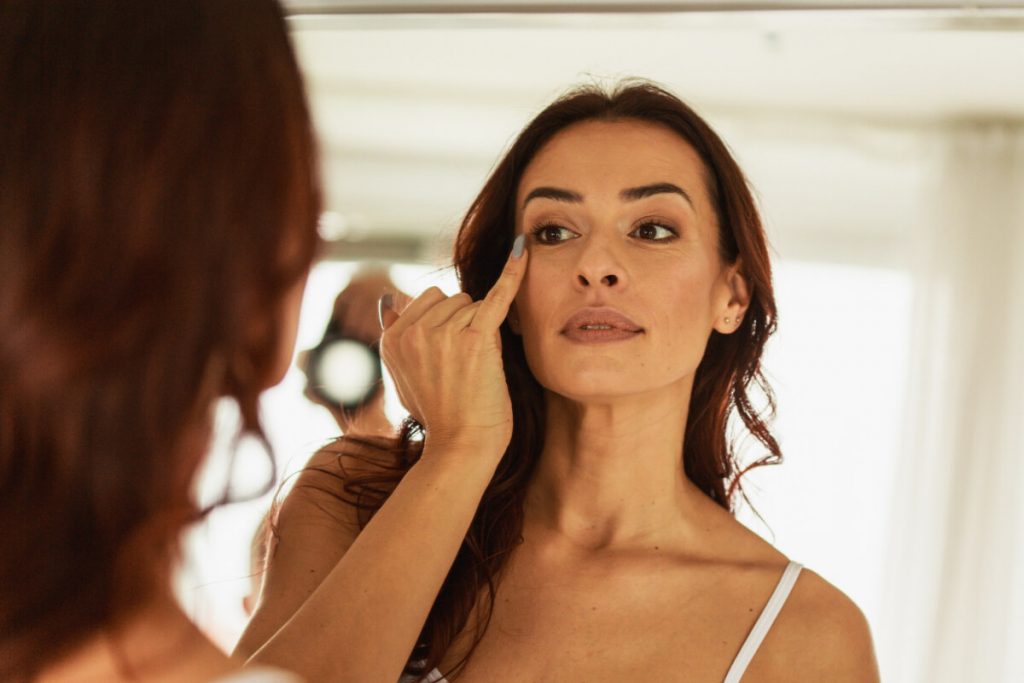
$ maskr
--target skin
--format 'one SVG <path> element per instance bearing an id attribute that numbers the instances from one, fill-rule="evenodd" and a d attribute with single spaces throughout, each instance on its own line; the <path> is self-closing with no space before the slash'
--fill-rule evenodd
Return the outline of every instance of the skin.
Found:
<path id="1" fill-rule="evenodd" d="M 282 506 L 278 519 L 278 542 L 268 564 L 259 603 L 235 650 L 237 656 L 299 672 L 310 682 L 397 681 L 483 494 L 512 435 L 512 408 L 503 377 L 499 331 L 528 265 L 528 253 L 510 257 L 497 283 L 483 300 L 474 301 L 464 293 L 449 297 L 435 287 L 427 290 L 399 312 L 382 309 L 381 357 L 392 372 L 401 402 L 421 421 L 428 433 L 420 459 L 412 465 L 373 519 L 360 531 L 353 509 L 337 496 L 341 463 L 348 467 L 372 467 L 373 453 L 363 453 L 369 463 L 356 458 L 346 449 L 316 453 Z"/>
<path id="2" fill-rule="evenodd" d="M 279 330 L 276 359 L 268 374 L 268 378 L 264 383 L 264 388 L 269 388 L 281 382 L 290 367 L 296 344 L 300 311 L 303 297 L 308 279 L 308 272 L 287 291 L 281 303 L 282 311 L 281 326 Z"/>
<path id="3" fill-rule="evenodd" d="M 184 683 L 188 681 L 210 681 L 235 671 L 240 664 L 231 661 L 201 633 L 182 611 L 168 592 L 156 597 L 136 615 L 107 634 L 92 638 L 70 656 L 42 674 L 38 683 L 108 683 L 122 681 L 153 683 Z M 124 667 L 126 662 L 135 676 L 129 676 Z"/>
<path id="4" fill-rule="evenodd" d="M 652 680 L 721 681 L 789 560 L 694 487 L 684 476 L 680 461 L 693 377 L 711 332 L 732 333 L 750 301 L 739 263 L 723 263 L 717 249 L 717 225 L 704 185 L 704 168 L 692 149 L 670 131 L 639 122 L 583 123 L 556 134 L 529 165 L 518 189 L 517 233 L 555 221 L 557 235 L 572 238 L 554 245 L 531 236 L 521 263 L 510 260 L 487 302 L 429 289 L 400 312 L 383 311 L 382 351 L 403 403 L 427 429 L 423 454 L 361 532 L 354 513 L 331 495 L 340 452 L 318 452 L 285 501 L 279 519 L 280 540 L 267 572 L 260 603 L 236 653 L 299 671 L 311 681 L 396 681 L 511 434 L 511 410 L 501 373 L 497 326 L 505 317 L 522 336 L 530 367 L 546 391 L 547 433 L 538 468 L 527 490 L 523 539 L 503 571 L 489 628 L 459 683 Z M 743 680 L 873 682 L 879 679 L 867 624 L 854 603 L 812 571 L 804 570 Z M 643 336 L 588 348 L 569 343 L 558 334 L 566 318 L 581 306 L 615 306 L 645 328 Z M 440 667 L 447 671 L 465 655 L 480 614 L 474 613 Z M 625 201 L 623 189 L 668 182 L 685 191 L 689 202 L 673 192 Z M 635 229 L 651 216 L 680 233 L 678 241 L 649 242 L 666 233 L 656 228 Z M 575 200 L 525 199 L 540 186 L 570 190 Z"/>
<path id="5" fill-rule="evenodd" d="M 530 235 L 531 264 L 514 304 L 511 325 L 522 337 L 530 368 L 546 391 L 547 427 L 545 446 L 525 501 L 524 540 L 504 574 L 490 628 L 459 681 L 631 681 L 642 671 L 644 680 L 721 681 L 789 560 L 714 503 L 684 476 L 680 456 L 694 375 L 712 331 L 730 335 L 749 304 L 749 289 L 736 264 L 725 264 L 719 255 L 717 220 L 705 187 L 703 163 L 688 144 L 668 129 L 640 122 L 584 122 L 562 132 L 540 151 L 524 173 L 517 197 L 517 232 Z M 878 676 L 867 625 L 856 605 L 815 573 L 805 569 L 743 680 L 874 681 Z M 573 343 L 560 334 L 564 321 L 581 306 L 614 306 L 646 330 L 631 340 L 590 346 Z M 670 182 L 688 194 L 660 193 L 638 200 L 623 200 L 622 189 Z M 526 197 L 541 186 L 570 190 L 579 200 Z M 465 647 L 450 652 L 441 668 L 457 663 Z"/>
<path id="6" fill-rule="evenodd" d="M 693 538 L 696 533 L 693 511 L 705 496 L 687 483 L 679 456 L 694 377 L 712 330 L 730 334 L 737 326 L 724 320 L 742 315 L 749 303 L 748 288 L 736 265 L 725 265 L 718 255 L 717 222 L 704 188 L 702 163 L 689 146 L 671 131 L 637 123 L 591 123 L 576 126 L 559 135 L 537 155 L 523 175 L 517 201 L 517 232 L 528 234 L 533 261 L 515 302 L 516 328 L 522 335 L 528 364 L 545 391 L 548 429 L 539 469 L 530 489 L 534 519 L 589 547 L 638 542 L 660 528 L 673 528 Z M 560 333 L 566 318 L 584 306 L 610 306 L 630 316 L 645 332 L 631 340 L 594 345 L 575 344 Z M 672 182 L 692 199 L 667 191 L 634 201 L 620 198 L 622 189 Z M 537 197 L 526 203 L 527 194 L 541 187 L 565 188 L 582 197 L 582 202 Z M 636 467 L 637 454 L 643 453 L 645 467 Z M 652 501 L 650 505 L 636 506 L 636 500 Z"/>

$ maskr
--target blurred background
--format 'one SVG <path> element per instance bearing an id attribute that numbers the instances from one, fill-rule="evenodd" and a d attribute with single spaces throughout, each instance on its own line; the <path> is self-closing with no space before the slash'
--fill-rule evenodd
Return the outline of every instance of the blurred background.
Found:
<path id="1" fill-rule="evenodd" d="M 775 428 L 785 455 L 784 465 L 759 469 L 745 480 L 757 514 L 746 505 L 739 515 L 751 528 L 849 594 L 869 617 L 885 681 L 1024 681 L 1024 598 L 1024 435 L 1024 273 L 1024 9 L 1018 3 L 843 2 L 354 2 L 305 0 L 285 3 L 320 135 L 327 206 L 320 228 L 330 247 L 310 278 L 300 324 L 298 351 L 314 349 L 324 337 L 339 292 L 369 269 L 414 296 L 431 285 L 458 291 L 449 262 L 455 228 L 497 158 L 532 115 L 571 85 L 637 76 L 663 83 L 702 113 L 730 145 L 759 196 L 775 258 L 780 327 L 764 361 L 780 402 Z M 177 590 L 188 611 L 224 649 L 232 648 L 246 620 L 243 601 L 252 590 L 249 544 L 273 496 L 220 509 L 188 535 Z M 336 414 L 308 395 L 302 355 L 294 368 L 265 398 L 264 418 L 283 484 L 317 448 L 344 429 Z M 236 414 L 225 404 L 219 411 L 214 455 L 198 486 L 200 498 L 214 500 L 229 477 L 238 496 L 260 487 L 270 471 L 260 447 L 243 441 L 231 459 Z M 378 409 L 395 424 L 404 416 L 386 376 Z"/>

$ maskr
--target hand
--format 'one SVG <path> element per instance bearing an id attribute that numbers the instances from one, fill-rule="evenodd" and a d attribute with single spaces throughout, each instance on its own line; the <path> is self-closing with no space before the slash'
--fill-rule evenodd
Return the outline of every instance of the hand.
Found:
<path id="1" fill-rule="evenodd" d="M 331 318 L 339 322 L 339 330 L 345 337 L 361 341 L 369 345 L 378 341 L 382 332 L 378 320 L 378 301 L 385 292 L 395 291 L 395 286 L 385 272 L 377 273 L 372 272 L 367 274 L 357 273 L 335 300 Z"/>
<path id="2" fill-rule="evenodd" d="M 381 307 L 381 323 L 384 330 L 381 340 L 381 356 L 394 380 L 399 397 L 412 416 L 424 426 L 428 444 L 494 447 L 501 455 L 512 438 L 512 408 L 503 368 L 499 327 L 506 317 L 526 271 L 528 256 L 521 236 L 516 240 L 522 251 L 521 257 L 510 256 L 500 277 L 484 299 L 475 302 L 464 292 L 448 298 L 437 287 L 431 287 L 410 303 L 400 314 L 389 308 Z"/>

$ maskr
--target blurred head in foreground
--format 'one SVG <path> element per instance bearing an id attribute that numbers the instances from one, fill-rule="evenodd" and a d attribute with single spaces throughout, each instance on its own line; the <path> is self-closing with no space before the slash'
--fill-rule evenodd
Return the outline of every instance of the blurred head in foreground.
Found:
<path id="1" fill-rule="evenodd" d="M 227 396 L 239 405 L 242 432 L 263 439 L 256 406 L 260 392 L 281 379 L 291 358 L 301 293 L 318 245 L 316 223 L 321 207 L 314 144 L 300 77 L 278 5 L 270 0 L 44 3 L 27 0 L 0 4 L 0 382 L 0 518 L 4 519 L 4 551 L 0 559 L 0 680 L 27 680 L 89 638 L 111 630 L 169 589 L 169 571 L 182 527 L 202 516 L 190 496 L 193 477 L 205 454 L 214 400 Z"/>

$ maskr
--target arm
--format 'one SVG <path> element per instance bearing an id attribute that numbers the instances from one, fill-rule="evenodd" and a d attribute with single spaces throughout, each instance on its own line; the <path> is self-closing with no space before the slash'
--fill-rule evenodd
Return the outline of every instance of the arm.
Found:
<path id="1" fill-rule="evenodd" d="M 394 683 L 398 679 L 461 544 L 481 498 L 512 435 L 512 409 L 502 365 L 499 329 L 522 280 L 528 262 L 521 235 L 501 276 L 484 299 L 476 302 L 464 293 L 449 298 L 436 288 L 428 289 L 400 314 L 382 308 L 382 358 L 390 370 L 402 402 L 426 429 L 425 451 L 360 534 L 352 513 L 331 494 L 299 496 L 282 510 L 281 541 L 267 577 L 266 595 L 238 648 L 240 654 L 301 673 L 313 683 L 321 680 Z"/>
<path id="2" fill-rule="evenodd" d="M 256 661 L 296 671 L 313 683 L 320 681 L 396 682 L 457 552 L 502 452 L 493 449 L 488 453 L 460 451 L 457 447 L 437 454 L 428 442 L 420 461 L 412 467 L 362 533 L 355 537 L 354 512 L 339 516 L 340 501 L 314 489 L 300 497 L 291 494 L 281 510 L 279 546 L 269 567 L 261 603 L 235 651 Z M 335 487 L 341 485 L 332 475 L 318 474 L 332 479 Z M 325 479 L 315 485 L 320 488 L 328 483 Z"/>

